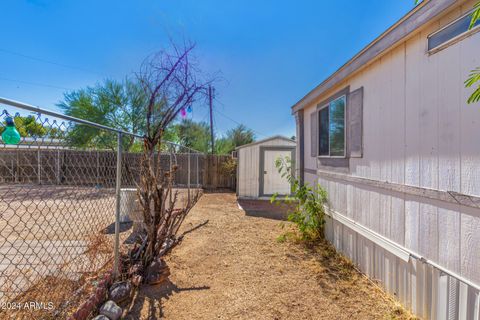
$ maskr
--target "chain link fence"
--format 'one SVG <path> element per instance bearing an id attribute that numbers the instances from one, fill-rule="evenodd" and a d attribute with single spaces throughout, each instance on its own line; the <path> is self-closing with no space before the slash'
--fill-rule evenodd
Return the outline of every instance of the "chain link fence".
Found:
<path id="1" fill-rule="evenodd" d="M 113 268 L 122 246 L 128 244 L 136 228 L 141 224 L 136 201 L 136 190 L 140 177 L 140 168 L 142 141 L 140 136 L 132 134 L 5 99 L 0 99 L 0 103 L 7 105 L 1 114 L 0 133 L 6 131 L 5 119 L 10 116 L 22 137 L 18 144 L 5 144 L 4 138 L 0 142 L 0 301 L 4 307 L 0 312 L 0 318 L 57 318 L 67 316 L 94 285 L 100 273 Z M 201 190 L 205 174 L 205 155 L 189 148 L 172 143 L 164 143 L 163 148 L 156 156 L 160 158 L 158 163 L 166 169 L 177 166 L 174 186 L 179 195 L 177 206 L 186 205 L 193 193 Z M 35 307 L 35 317 L 17 309 L 15 303 L 33 302 L 40 304 L 40 311 Z"/>

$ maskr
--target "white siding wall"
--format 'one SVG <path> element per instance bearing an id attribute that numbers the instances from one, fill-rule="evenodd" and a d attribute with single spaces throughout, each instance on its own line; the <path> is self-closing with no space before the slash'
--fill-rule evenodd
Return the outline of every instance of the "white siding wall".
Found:
<path id="1" fill-rule="evenodd" d="M 259 198 L 259 181 L 260 147 L 265 146 L 295 146 L 297 143 L 279 138 L 248 146 L 247 146 L 238 150 L 238 189 L 238 196 L 246 198 Z"/>
<path id="2" fill-rule="evenodd" d="M 364 86 L 364 157 L 349 160 L 351 175 L 372 179 L 480 196 L 480 105 L 467 105 L 466 100 L 471 91 L 462 86 L 470 70 L 480 65 L 480 32 L 430 56 L 426 53 L 427 35 L 471 9 L 474 2 L 470 1 L 430 25 L 318 99 L 318 103 L 349 84 L 351 91 Z M 364 226 L 480 285 L 480 210 L 446 203 L 333 180 L 319 179 L 319 183 L 327 189 L 332 209 L 353 219 Z M 433 319 L 480 319 L 479 292 L 419 261 L 404 262 L 337 222 L 328 220 L 326 234 L 336 247 L 358 264 L 365 273 L 382 281 L 386 290 L 393 294 L 420 316 Z M 316 107 L 312 105 L 305 110 L 305 169 L 316 169 L 315 159 L 310 156 L 310 114 Z"/>

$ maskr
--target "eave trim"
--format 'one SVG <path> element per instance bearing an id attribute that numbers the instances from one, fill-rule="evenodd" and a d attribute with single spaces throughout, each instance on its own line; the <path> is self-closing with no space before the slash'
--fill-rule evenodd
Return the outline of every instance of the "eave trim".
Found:
<path id="1" fill-rule="evenodd" d="M 457 0 L 426 0 L 417 6 L 396 23 L 368 45 L 323 82 L 312 90 L 295 104 L 292 107 L 292 114 L 311 104 L 324 93 L 335 86 L 382 54 L 389 50 L 397 43 L 404 39 L 416 30 L 444 11 L 457 2 Z"/>

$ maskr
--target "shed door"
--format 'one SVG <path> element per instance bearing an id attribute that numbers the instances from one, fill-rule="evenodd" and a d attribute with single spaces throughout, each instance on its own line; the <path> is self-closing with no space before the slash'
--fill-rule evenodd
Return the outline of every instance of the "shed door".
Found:
<path id="1" fill-rule="evenodd" d="M 264 165 L 263 194 L 267 195 L 271 195 L 277 193 L 281 195 L 289 195 L 291 192 L 291 186 L 289 182 L 286 177 L 282 177 L 275 165 L 275 160 L 279 157 L 283 158 L 287 157 L 291 158 L 292 152 L 289 150 L 264 150 Z"/>

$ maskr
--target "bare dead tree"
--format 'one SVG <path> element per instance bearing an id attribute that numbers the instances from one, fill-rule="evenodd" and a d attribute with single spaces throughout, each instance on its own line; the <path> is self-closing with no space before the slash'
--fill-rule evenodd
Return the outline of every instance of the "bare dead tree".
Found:
<path id="1" fill-rule="evenodd" d="M 146 110 L 146 131 L 143 141 L 143 155 L 141 163 L 141 177 L 138 189 L 138 196 L 143 215 L 146 235 L 141 245 L 137 247 L 133 253 L 134 258 L 141 261 L 141 270 L 147 268 L 156 262 L 183 238 L 177 235 L 178 231 L 186 216 L 199 198 L 198 192 L 192 197 L 190 202 L 183 208 L 176 208 L 178 193 L 173 191 L 174 174 L 177 169 L 176 165 L 167 170 L 162 170 L 160 163 L 160 153 L 163 147 L 163 135 L 166 129 L 175 119 L 182 108 L 186 108 L 205 95 L 210 82 L 201 78 L 202 74 L 192 57 L 193 44 L 185 44 L 180 47 L 172 44 L 170 49 L 161 51 L 151 56 L 145 60 L 137 77 L 139 81 L 149 98 Z"/>

